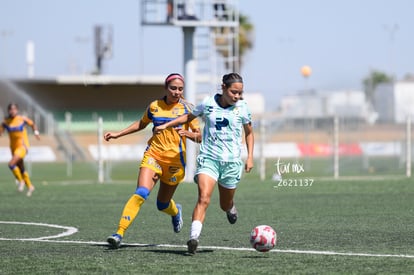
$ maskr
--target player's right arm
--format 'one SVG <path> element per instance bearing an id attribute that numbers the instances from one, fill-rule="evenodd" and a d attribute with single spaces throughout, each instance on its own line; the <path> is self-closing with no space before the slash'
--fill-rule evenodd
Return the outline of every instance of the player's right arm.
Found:
<path id="1" fill-rule="evenodd" d="M 40 140 L 40 134 L 38 130 L 38 128 L 35 122 L 32 120 L 26 117 L 23 117 L 25 121 L 32 129 L 37 140 Z"/>
<path id="2" fill-rule="evenodd" d="M 149 123 L 145 122 L 141 119 L 142 120 L 136 121 L 126 128 L 118 132 L 108 132 L 104 134 L 104 138 L 107 142 L 108 141 L 111 139 L 116 139 L 123 136 L 140 131 L 146 127 Z"/>
<path id="3" fill-rule="evenodd" d="M 2 136 L 4 131 L 4 127 L 2 122 L 0 125 L 0 136 Z"/>

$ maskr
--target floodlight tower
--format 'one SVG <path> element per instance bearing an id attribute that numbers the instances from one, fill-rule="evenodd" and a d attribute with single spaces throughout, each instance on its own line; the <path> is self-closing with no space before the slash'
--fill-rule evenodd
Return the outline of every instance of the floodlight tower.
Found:
<path id="1" fill-rule="evenodd" d="M 97 25 L 94 27 L 95 47 L 95 54 L 96 64 L 95 73 L 99 75 L 100 74 L 102 73 L 102 63 L 103 59 L 108 59 L 112 57 L 112 44 L 113 30 L 111 25 L 107 26 Z M 106 41 L 103 40 L 103 37 L 105 33 L 107 37 Z"/>
<path id="2" fill-rule="evenodd" d="M 141 0 L 141 25 L 146 26 L 166 26 L 181 27 L 183 31 L 183 43 L 184 53 L 183 68 L 185 80 L 185 99 L 192 103 L 196 103 L 196 95 L 197 83 L 207 80 L 218 84 L 218 73 L 216 69 L 217 64 L 213 64 L 205 75 L 197 72 L 198 65 L 203 61 L 200 53 L 201 49 L 195 49 L 195 33 L 196 29 L 207 29 L 210 38 L 208 47 L 213 50 L 204 58 L 212 64 L 217 59 L 218 51 L 222 52 L 222 59 L 226 66 L 226 70 L 230 72 L 238 72 L 239 57 L 238 46 L 238 35 L 239 19 L 238 0 Z M 192 180 L 195 170 L 195 161 L 196 149 L 194 143 L 190 142 L 187 145 L 187 156 L 186 181 Z"/>

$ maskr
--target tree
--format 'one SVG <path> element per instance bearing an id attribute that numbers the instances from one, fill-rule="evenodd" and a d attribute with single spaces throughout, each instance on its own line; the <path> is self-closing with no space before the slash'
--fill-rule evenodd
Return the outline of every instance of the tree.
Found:
<path id="1" fill-rule="evenodd" d="M 375 70 L 372 70 L 368 76 L 363 79 L 364 93 L 365 91 L 366 98 L 368 102 L 373 103 L 374 98 L 375 96 L 375 92 L 378 85 L 384 83 L 391 83 L 394 81 L 393 77 L 383 72 Z"/>
<path id="2" fill-rule="evenodd" d="M 226 59 L 225 65 L 227 69 L 232 69 L 239 70 L 243 64 L 243 59 L 248 50 L 253 49 L 253 37 L 254 27 L 247 16 L 239 13 L 239 22 L 238 45 L 238 49 L 239 53 L 238 60 L 232 60 L 230 55 L 235 52 L 236 45 L 232 44 L 231 36 L 234 32 L 234 28 L 215 28 L 215 32 L 216 36 L 215 42 L 217 47 L 217 51 Z M 233 62 L 239 62 L 237 63 L 232 63 Z"/>
<path id="3" fill-rule="evenodd" d="M 254 27 L 247 16 L 242 14 L 240 14 L 239 21 L 239 67 L 240 69 L 243 64 L 243 59 L 247 51 L 253 48 L 253 39 L 254 39 L 253 35 Z"/>

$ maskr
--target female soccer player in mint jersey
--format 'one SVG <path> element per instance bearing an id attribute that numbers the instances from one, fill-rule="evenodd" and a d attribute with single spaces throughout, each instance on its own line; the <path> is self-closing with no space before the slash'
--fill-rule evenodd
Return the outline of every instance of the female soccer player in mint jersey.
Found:
<path id="1" fill-rule="evenodd" d="M 154 135 L 150 138 L 140 166 L 140 170 L 138 178 L 136 191 L 127 202 L 122 213 L 116 233 L 108 237 L 107 240 L 111 248 L 119 248 L 125 232 L 134 220 L 143 204 L 159 179 L 160 185 L 157 197 L 157 209 L 166 213 L 172 217 L 173 228 L 176 233 L 180 232 L 182 227 L 182 213 L 181 206 L 175 203 L 172 197 L 179 183 L 184 179 L 185 171 L 185 160 L 186 138 L 199 142 L 201 138 L 198 121 L 192 121 L 178 128 L 171 128 L 161 134 Z M 151 102 L 142 118 L 123 130 L 116 132 L 106 132 L 103 138 L 107 141 L 121 137 L 144 129 L 148 124 L 152 122 L 154 126 L 158 126 L 190 112 L 189 105 L 182 98 L 184 86 L 184 78 L 179 74 L 174 73 L 167 76 L 165 83 L 166 97 Z"/>
<path id="2" fill-rule="evenodd" d="M 18 189 L 21 193 L 24 189 L 25 184 L 28 190 L 26 195 L 31 196 L 35 188 L 32 184 L 29 175 L 27 171 L 25 171 L 24 160 L 30 146 L 26 129 L 26 126 L 30 126 L 34 132 L 35 137 L 39 140 L 39 132 L 35 123 L 30 119 L 24 116 L 18 115 L 18 106 L 15 102 L 8 105 L 8 116 L 0 125 L 0 137 L 6 129 L 9 135 L 12 158 L 9 163 L 9 167 L 16 179 L 19 185 Z"/>
<path id="3" fill-rule="evenodd" d="M 237 219 L 237 211 L 233 200 L 237 185 L 242 175 L 243 163 L 241 159 L 242 137 L 243 129 L 247 147 L 247 158 L 244 168 L 246 172 L 250 172 L 253 167 L 253 158 L 254 136 L 251 121 L 251 115 L 245 101 L 241 100 L 243 92 L 243 81 L 241 76 L 235 73 L 223 75 L 222 93 L 207 98 L 190 113 L 182 116 L 170 122 L 156 127 L 155 132 L 161 134 L 170 129 L 167 128 L 190 122 L 198 116 L 202 116 L 205 122 L 199 156 L 197 158 L 197 168 L 195 180 L 198 184 L 198 200 L 193 212 L 190 239 L 187 243 L 189 253 L 195 254 L 206 213 L 215 184 L 218 183 L 221 210 L 226 212 L 228 220 L 233 225 Z"/>

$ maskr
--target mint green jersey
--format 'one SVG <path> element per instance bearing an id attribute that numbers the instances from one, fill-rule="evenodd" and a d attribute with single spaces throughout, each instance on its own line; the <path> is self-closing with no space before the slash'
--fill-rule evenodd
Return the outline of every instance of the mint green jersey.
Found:
<path id="1" fill-rule="evenodd" d="M 192 111 L 193 115 L 202 117 L 205 123 L 200 151 L 200 156 L 207 157 L 216 160 L 229 162 L 240 161 L 241 156 L 243 125 L 251 123 L 251 114 L 248 108 L 246 101 L 240 100 L 234 105 L 223 109 L 217 102 L 221 94 L 216 94 L 215 96 L 205 98 L 201 104 L 197 106 Z"/>

